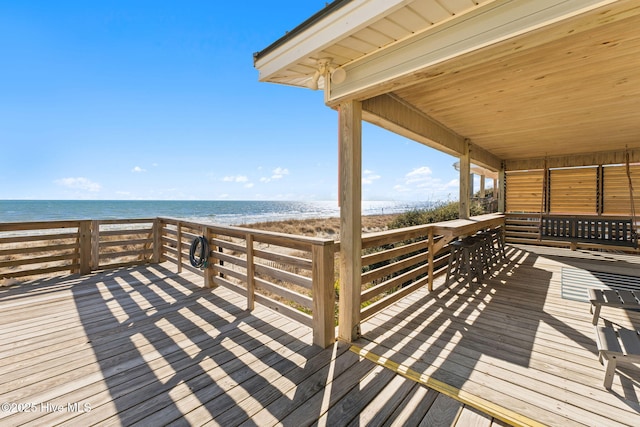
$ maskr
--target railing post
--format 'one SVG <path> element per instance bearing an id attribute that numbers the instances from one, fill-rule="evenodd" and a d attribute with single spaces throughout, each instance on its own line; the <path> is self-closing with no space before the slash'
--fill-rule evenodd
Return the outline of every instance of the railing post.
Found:
<path id="1" fill-rule="evenodd" d="M 435 254 L 434 243 L 434 232 L 432 227 L 429 227 L 428 232 L 428 287 L 427 285 L 429 293 L 433 290 L 434 270 L 434 258 Z"/>
<path id="2" fill-rule="evenodd" d="M 158 264 L 162 261 L 162 254 L 163 256 L 162 245 L 161 232 L 162 230 L 160 218 L 156 218 L 153 223 L 153 263 Z"/>
<path id="3" fill-rule="evenodd" d="M 85 220 L 80 222 L 79 229 L 79 273 L 82 275 L 89 274 L 91 270 L 91 221 Z"/>
<path id="4" fill-rule="evenodd" d="M 91 269 L 95 270 L 99 268 L 99 250 L 100 234 L 99 229 L 100 225 L 98 220 L 92 220 L 91 223 Z"/>
<path id="5" fill-rule="evenodd" d="M 246 233 L 246 259 L 247 267 L 246 265 L 247 283 L 247 310 L 252 311 L 255 307 L 255 275 L 254 254 L 253 235 L 250 233 Z"/>
<path id="6" fill-rule="evenodd" d="M 312 250 L 312 272 L 313 318 L 312 322 L 313 328 L 313 343 L 323 348 L 327 348 L 335 342 L 335 323 L 334 319 L 335 305 L 334 272 L 334 245 L 332 241 L 324 245 L 313 245 Z"/>
<path id="7" fill-rule="evenodd" d="M 177 233 L 176 237 L 177 241 L 176 243 L 177 257 L 177 272 L 180 273 L 182 272 L 182 223 L 178 221 L 177 226 Z"/>
<path id="8" fill-rule="evenodd" d="M 211 248 L 207 256 L 206 266 L 204 270 L 205 288 L 214 288 L 217 286 L 213 280 L 214 269 L 212 263 Z M 210 228 L 205 226 L 203 231 L 203 235 L 206 239 L 209 244 L 210 249 L 211 247 L 210 243 L 212 239 L 212 234 Z"/>

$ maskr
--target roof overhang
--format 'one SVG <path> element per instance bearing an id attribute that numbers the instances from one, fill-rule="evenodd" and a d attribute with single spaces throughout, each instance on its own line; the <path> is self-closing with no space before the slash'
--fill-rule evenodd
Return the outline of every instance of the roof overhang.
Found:
<path id="1" fill-rule="evenodd" d="M 326 104 L 334 107 L 347 100 L 362 100 L 364 119 L 454 155 L 460 154 L 464 139 L 471 140 L 473 162 L 496 170 L 504 160 L 511 165 L 532 166 L 531 159 L 572 156 L 579 163 L 588 161 L 601 152 L 619 152 L 629 148 L 634 161 L 640 160 L 640 36 L 640 4 L 631 0 L 483 0 L 424 0 L 416 1 L 384 0 L 341 0 L 333 3 L 277 42 L 254 56 L 261 81 L 307 87 L 318 70 L 318 60 L 332 57 L 332 65 L 346 70 L 346 80 L 334 83 L 326 71 L 318 85 L 324 88 Z"/>

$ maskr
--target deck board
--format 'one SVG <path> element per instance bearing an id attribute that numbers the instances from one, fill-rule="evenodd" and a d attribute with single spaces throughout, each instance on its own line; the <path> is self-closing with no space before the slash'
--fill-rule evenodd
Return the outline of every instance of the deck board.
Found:
<path id="1" fill-rule="evenodd" d="M 224 288 L 202 289 L 202 278 L 190 272 L 177 274 L 165 265 L 147 265 L 100 272 L 85 276 L 70 276 L 35 281 L 24 285 L 0 289 L 0 401 L 34 405 L 20 412 L 0 412 L 0 425 L 220 425 L 225 426 L 244 425 L 391 425 L 399 421 L 404 425 L 418 425 L 425 420 L 439 393 L 356 355 L 345 342 L 324 350 L 312 345 L 311 329 L 258 304 L 252 312 L 246 312 L 246 299 Z M 459 426 L 468 425 L 462 416 Z"/>
<path id="2" fill-rule="evenodd" d="M 640 266 L 637 257 L 546 248 L 537 253 L 536 247 L 512 246 L 509 251 L 510 260 L 481 286 L 474 284 L 470 287 L 455 283 L 446 288 L 440 279 L 431 295 L 425 290 L 416 292 L 363 323 L 363 337 L 357 344 L 366 351 L 386 358 L 427 377 L 433 378 L 548 425 L 638 425 L 640 421 L 640 368 L 632 365 L 621 367 L 622 375 L 616 374 L 613 393 L 601 387 L 605 371 L 598 361 L 589 304 L 560 298 L 560 271 L 562 266 L 589 265 L 600 271 L 629 271 Z M 640 315 L 633 312 L 611 309 L 601 315 L 608 320 L 627 327 L 640 327 Z"/>
<path id="3" fill-rule="evenodd" d="M 409 425 L 503 426 L 507 424 L 478 410 L 464 396 L 480 395 L 486 400 L 548 425 L 639 425 L 640 368 L 622 365 L 610 392 L 601 387 L 605 369 L 598 363 L 589 304 L 560 298 L 561 266 L 589 266 L 600 271 L 640 271 L 639 257 L 582 253 L 557 249 L 510 246 L 510 260 L 480 287 L 455 284 L 445 288 L 440 277 L 432 294 L 423 289 L 401 300 L 362 323 L 363 338 L 355 344 L 367 351 L 459 389 L 459 401 L 360 356 L 344 342 L 324 350 L 312 345 L 311 329 L 257 304 L 253 312 L 246 312 L 246 298 L 224 288 L 202 289 L 202 278 L 190 272 L 177 274 L 165 265 L 151 265 L 36 281 L 27 285 L 0 289 L 0 401 L 37 404 L 31 412 L 0 412 L 0 424 L 53 425 L 247 425 Z M 604 307 L 602 317 L 626 327 L 639 327 L 640 314 Z M 91 412 L 75 412 L 66 406 L 90 404 Z"/>

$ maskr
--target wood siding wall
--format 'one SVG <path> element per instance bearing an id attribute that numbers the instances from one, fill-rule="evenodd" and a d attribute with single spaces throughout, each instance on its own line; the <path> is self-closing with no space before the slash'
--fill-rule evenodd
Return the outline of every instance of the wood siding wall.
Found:
<path id="1" fill-rule="evenodd" d="M 625 165 L 617 165 L 615 166 L 605 166 L 603 169 L 603 213 L 614 215 L 630 214 L 631 210 L 629 183 Z M 640 208 L 640 165 L 630 165 L 630 172 L 632 183 L 634 204 L 636 209 Z"/>
<path id="2" fill-rule="evenodd" d="M 531 171 L 510 171 L 506 172 L 506 212 L 540 212 L 542 204 L 544 170 L 533 170 Z"/>
<path id="3" fill-rule="evenodd" d="M 634 207 L 640 207 L 640 165 L 630 165 L 630 173 L 633 189 L 631 193 L 625 165 L 617 165 L 565 168 L 557 168 L 545 170 L 506 171 L 506 202 L 505 213 L 537 213 L 544 212 L 558 214 L 615 215 L 632 215 L 631 194 L 633 194 Z"/>
<path id="4" fill-rule="evenodd" d="M 549 201 L 548 212 L 555 213 L 597 214 L 597 210 L 598 192 L 597 187 L 597 167 L 583 168 L 554 169 L 549 171 L 548 187 Z"/>

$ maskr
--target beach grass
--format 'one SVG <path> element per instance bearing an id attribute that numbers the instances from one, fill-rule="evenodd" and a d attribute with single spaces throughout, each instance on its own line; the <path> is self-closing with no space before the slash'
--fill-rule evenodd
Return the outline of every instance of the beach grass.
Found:
<path id="1" fill-rule="evenodd" d="M 340 218 L 333 217 L 327 218 L 299 219 L 294 219 L 247 224 L 242 225 L 242 227 L 289 234 L 332 239 L 339 240 L 340 228 Z M 387 230 L 392 223 L 402 214 L 388 214 L 384 215 L 370 215 L 362 216 L 362 231 L 366 233 Z"/>

